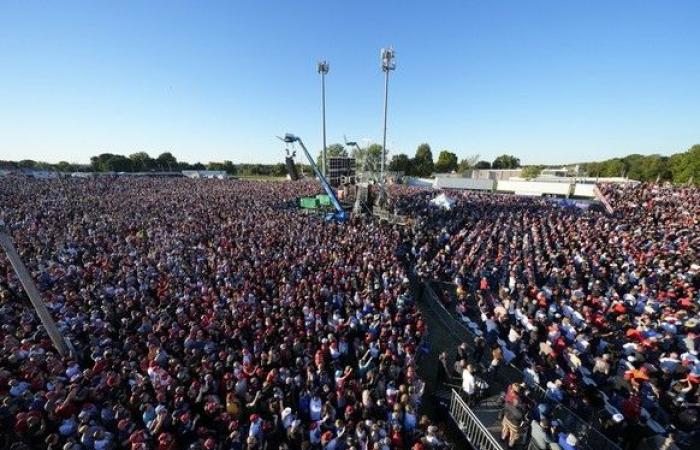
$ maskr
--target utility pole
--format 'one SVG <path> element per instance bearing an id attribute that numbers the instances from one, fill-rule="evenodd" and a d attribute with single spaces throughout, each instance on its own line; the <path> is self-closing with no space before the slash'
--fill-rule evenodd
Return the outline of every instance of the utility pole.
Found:
<path id="1" fill-rule="evenodd" d="M 58 353 L 63 357 L 69 356 L 69 351 L 63 338 L 56 326 L 33 281 L 29 272 L 20 257 L 16 249 L 11 237 L 7 232 L 5 225 L 0 220 L 0 245 L 3 249 L 33 306 Z"/>

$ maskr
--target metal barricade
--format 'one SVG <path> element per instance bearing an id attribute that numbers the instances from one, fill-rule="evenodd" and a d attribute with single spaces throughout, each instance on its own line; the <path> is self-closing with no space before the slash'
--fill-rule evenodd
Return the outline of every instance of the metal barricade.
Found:
<path id="1" fill-rule="evenodd" d="M 620 450 L 620 446 L 608 439 L 602 432 L 580 417 L 570 409 L 561 404 L 553 404 L 551 414 L 571 432 L 577 436 L 583 447 L 592 450 Z M 427 298 L 428 307 L 434 312 L 440 321 L 455 338 L 462 342 L 474 342 L 475 334 L 457 318 L 454 312 L 449 311 L 442 303 L 431 284 L 453 285 L 452 283 L 438 282 L 427 282 L 424 288 L 424 294 Z M 518 383 L 523 381 L 523 374 L 517 367 L 511 364 L 507 364 L 500 368 L 496 375 L 504 384 Z M 531 386 L 532 394 L 540 401 L 544 401 L 545 390 L 540 386 Z M 478 423 L 478 418 L 474 417 Z"/>
<path id="2" fill-rule="evenodd" d="M 449 411 L 452 418 L 461 432 L 463 433 L 470 444 L 477 450 L 503 450 L 503 448 L 497 440 L 479 420 L 473 412 L 460 396 L 458 392 L 453 389 L 451 393 L 450 407 Z"/>

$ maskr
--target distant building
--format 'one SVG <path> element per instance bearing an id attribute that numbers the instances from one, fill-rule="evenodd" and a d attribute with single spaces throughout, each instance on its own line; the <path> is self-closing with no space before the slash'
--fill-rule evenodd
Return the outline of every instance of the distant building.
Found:
<path id="1" fill-rule="evenodd" d="M 181 174 L 189 178 L 210 178 L 208 179 L 215 178 L 220 179 L 227 178 L 228 174 L 224 171 L 214 170 L 183 170 Z"/>
<path id="2" fill-rule="evenodd" d="M 606 183 L 635 184 L 640 182 L 619 177 L 599 178 L 592 177 L 558 176 L 552 174 L 564 171 L 560 169 L 550 169 L 548 173 L 529 180 L 512 174 L 520 173 L 520 169 L 513 169 L 509 170 L 477 170 L 483 178 L 470 178 L 453 174 L 437 175 L 433 180 L 424 180 L 422 185 L 426 186 L 429 181 L 434 189 L 468 190 L 477 191 L 508 193 L 519 195 L 556 197 L 563 198 L 596 199 L 603 202 L 600 193 L 597 189 L 597 183 Z M 421 185 L 416 183 L 412 185 Z"/>
<path id="3" fill-rule="evenodd" d="M 521 178 L 523 168 L 519 168 L 515 169 L 476 169 L 472 171 L 471 178 L 478 179 L 503 180 L 509 180 L 513 178 Z M 578 173 L 578 165 L 573 166 L 564 166 L 556 168 L 543 168 L 539 176 L 545 178 L 552 177 L 575 177 Z"/>
<path id="4" fill-rule="evenodd" d="M 21 168 L 17 173 L 34 178 L 43 179 L 58 178 L 59 175 L 58 172 L 45 170 L 26 168 Z"/>
<path id="5" fill-rule="evenodd" d="M 75 178 L 91 178 L 95 175 L 93 173 L 89 172 L 73 172 L 69 174 L 70 177 Z"/>
<path id="6" fill-rule="evenodd" d="M 115 175 L 121 177 L 157 177 L 161 178 L 164 177 L 168 178 L 181 177 L 184 175 L 182 173 L 174 171 L 150 171 L 146 172 L 116 172 L 118 173 L 111 172 L 107 172 L 107 174 Z"/>

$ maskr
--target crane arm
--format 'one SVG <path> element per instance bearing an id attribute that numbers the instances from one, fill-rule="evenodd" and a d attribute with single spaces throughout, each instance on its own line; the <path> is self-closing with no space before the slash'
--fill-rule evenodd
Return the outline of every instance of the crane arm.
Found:
<path id="1" fill-rule="evenodd" d="M 336 216 L 339 220 L 343 220 L 346 218 L 346 214 L 339 202 L 332 188 L 326 179 L 320 171 L 316 163 L 313 159 L 300 138 L 290 134 L 286 134 L 284 140 L 286 142 L 298 142 L 300 145 L 312 168 L 316 176 L 319 180 L 322 186 L 329 197 L 336 211 Z"/>

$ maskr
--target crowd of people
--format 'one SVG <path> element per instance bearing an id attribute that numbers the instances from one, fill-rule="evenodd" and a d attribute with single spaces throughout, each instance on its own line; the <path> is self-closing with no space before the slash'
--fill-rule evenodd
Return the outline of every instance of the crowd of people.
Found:
<path id="1" fill-rule="evenodd" d="M 441 448 L 446 439 L 421 409 L 425 385 L 415 369 L 420 345 L 427 331 L 412 294 L 409 278 L 446 281 L 456 285 L 455 296 L 443 295 L 444 304 L 479 336 L 472 346 L 460 346 L 457 372 L 469 401 L 508 364 L 523 372 L 523 382 L 511 385 L 506 393 L 502 437 L 507 447 L 516 445 L 528 435 L 533 448 L 576 448 L 576 436 L 548 415 L 557 404 L 600 427 L 609 439 L 631 450 L 646 436 L 659 433 L 685 443 L 698 434 L 700 395 L 700 190 L 652 185 L 600 186 L 615 211 L 562 205 L 551 199 L 452 191 L 453 209 L 431 207 L 432 191 L 392 186 L 389 209 L 407 217 L 406 228 L 358 216 L 341 225 L 299 212 L 294 199 L 319 191 L 315 182 L 262 183 L 249 181 L 135 178 L 52 180 L 0 177 L 0 213 L 63 336 L 75 347 L 71 357 L 57 355 L 5 257 L 0 255 L 0 447 L 13 449 L 132 450 L 407 449 Z"/>
<path id="2" fill-rule="evenodd" d="M 58 328 L 76 350 L 65 359 L 56 353 L 4 255 L 0 257 L 0 447 L 10 449 L 131 450 L 215 450 L 314 449 L 335 450 L 438 449 L 445 443 L 441 430 L 420 412 L 425 385 L 415 370 L 418 349 L 426 330 L 409 287 L 404 247 L 410 239 L 401 228 L 358 217 L 339 225 L 298 211 L 294 198 L 318 192 L 316 182 L 263 183 L 250 181 L 131 178 L 40 180 L 18 177 L 0 178 L 0 220 L 4 221 Z"/>
<path id="3" fill-rule="evenodd" d="M 416 270 L 424 278 L 454 283 L 457 295 L 440 298 L 478 336 L 482 346 L 476 359 L 483 357 L 489 374 L 508 363 L 521 370 L 526 387 L 542 391 L 547 403 L 565 406 L 583 421 L 598 425 L 610 440 L 632 450 L 645 438 L 654 434 L 673 435 L 680 445 L 697 439 L 700 427 L 700 338 L 700 189 L 640 184 L 600 186 L 614 209 L 613 215 L 596 206 L 563 204 L 557 200 L 485 193 L 451 192 L 456 206 L 445 211 L 428 204 L 434 193 L 402 188 L 393 206 L 398 212 L 415 216 L 418 229 L 412 250 L 416 258 Z M 513 427 L 504 426 L 504 437 L 512 436 Z M 567 439 L 572 443 L 577 438 L 564 433 L 563 449 Z"/>

